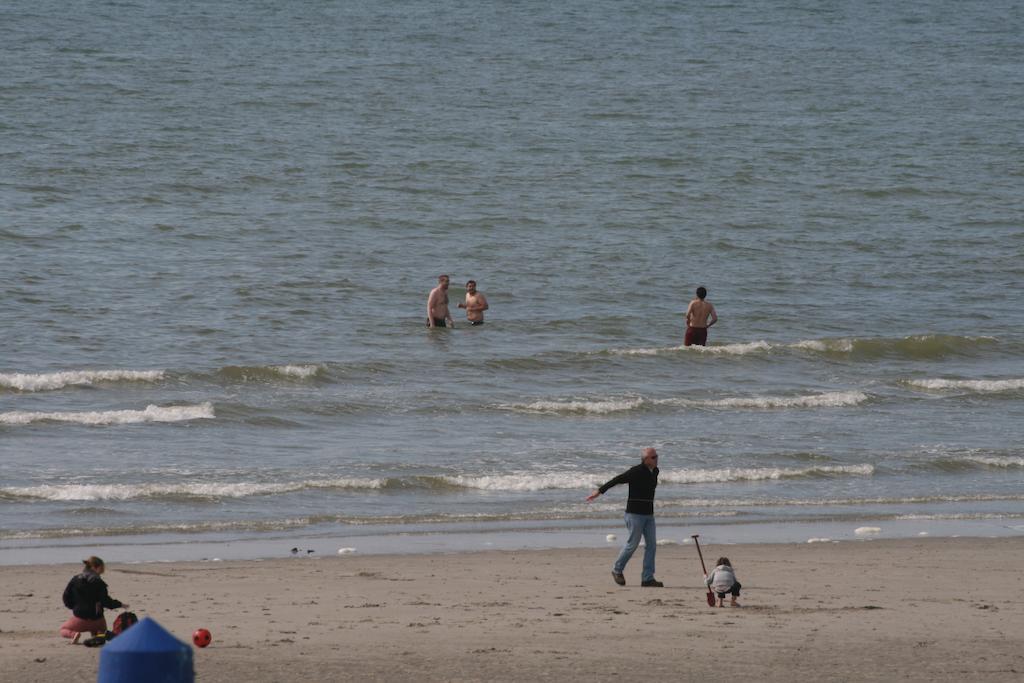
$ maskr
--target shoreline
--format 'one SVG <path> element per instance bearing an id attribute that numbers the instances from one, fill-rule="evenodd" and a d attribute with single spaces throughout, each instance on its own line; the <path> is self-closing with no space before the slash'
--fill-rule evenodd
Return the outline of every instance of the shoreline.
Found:
<path id="1" fill-rule="evenodd" d="M 301 533 L 287 532 L 253 534 L 249 537 L 211 533 L 41 539 L 9 539 L 0 541 L 0 566 L 57 565 L 81 559 L 77 556 L 98 555 L 109 562 L 128 563 L 245 560 L 267 560 L 290 557 L 292 547 L 323 557 L 339 554 L 379 555 L 440 554 L 501 550 L 508 551 L 576 549 L 597 549 L 620 544 L 624 530 L 620 519 L 589 520 L 586 526 L 565 527 L 555 520 L 497 526 L 470 523 L 413 528 L 387 525 L 361 527 L 340 532 Z M 868 516 L 860 519 L 773 522 L 710 523 L 706 520 L 677 522 L 670 518 L 658 520 L 658 545 L 687 545 L 693 532 L 710 542 L 721 544 L 786 544 L 816 542 L 845 542 L 869 539 L 958 538 L 996 538 L 1024 536 L 1024 524 L 1006 524 L 990 519 L 879 519 Z"/>
<path id="2" fill-rule="evenodd" d="M 695 548 L 678 545 L 659 547 L 657 575 L 666 588 L 639 588 L 640 554 L 626 568 L 627 587 L 614 586 L 609 570 L 618 548 L 388 555 L 246 561 L 119 564 L 108 561 L 107 581 L 113 597 L 128 602 L 140 618 L 152 617 L 182 641 L 200 626 L 213 632 L 213 645 L 193 652 L 197 677 L 203 681 L 394 680 L 620 680 L 625 676 L 670 681 L 752 676 L 768 681 L 872 680 L 1017 681 L 1024 667 L 1024 583 L 1016 564 L 1024 551 L 1024 537 L 869 540 L 861 543 L 702 545 L 706 562 L 728 554 L 744 587 L 740 609 L 707 607 Z M 0 567 L 9 608 L 0 614 L 0 665 L 18 681 L 46 681 L 95 676 L 100 651 L 67 644 L 56 633 L 67 612 L 60 604 L 60 592 L 79 564 Z"/>

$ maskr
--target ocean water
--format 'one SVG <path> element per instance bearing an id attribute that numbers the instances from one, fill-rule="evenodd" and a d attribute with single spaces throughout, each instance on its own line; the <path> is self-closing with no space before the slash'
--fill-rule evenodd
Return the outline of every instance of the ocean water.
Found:
<path id="1" fill-rule="evenodd" d="M 77 560 L 87 549 L 117 560 L 271 555 L 292 547 L 320 552 L 601 544 L 621 527 L 622 487 L 587 505 L 592 488 L 635 463 L 644 445 L 662 454 L 657 512 L 660 538 L 677 542 L 695 532 L 716 542 L 850 538 L 865 525 L 885 535 L 1024 533 L 1024 142 L 1019 115 L 1024 89 L 1024 10 L 1019 3 L 753 3 L 475 2 L 14 2 L 0 11 L 0 321 L 0 563 Z M 491 305 L 484 327 L 425 330 L 425 300 L 439 273 L 477 281 Z M 683 314 L 696 286 L 705 285 L 720 317 L 706 348 L 682 348 Z"/>

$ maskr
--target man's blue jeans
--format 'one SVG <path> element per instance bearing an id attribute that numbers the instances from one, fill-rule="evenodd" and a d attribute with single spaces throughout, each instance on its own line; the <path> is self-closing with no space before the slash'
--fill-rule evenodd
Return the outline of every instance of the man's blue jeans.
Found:
<path id="1" fill-rule="evenodd" d="M 656 532 L 655 519 L 653 515 L 636 514 L 626 512 L 625 521 L 628 532 L 628 538 L 621 552 L 613 566 L 613 571 L 620 574 L 624 571 L 625 566 L 639 545 L 642 536 L 644 540 L 645 548 L 643 562 L 642 581 L 647 581 L 653 579 L 655 574 Z"/>

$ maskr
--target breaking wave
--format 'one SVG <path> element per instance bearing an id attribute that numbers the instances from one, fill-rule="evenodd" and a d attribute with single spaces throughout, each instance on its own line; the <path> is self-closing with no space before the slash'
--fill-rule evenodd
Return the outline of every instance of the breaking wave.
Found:
<path id="1" fill-rule="evenodd" d="M 843 407 L 859 405 L 869 400 L 869 396 L 862 391 L 842 391 L 816 394 L 791 396 L 759 396 L 718 399 L 690 399 L 676 398 L 654 399 L 642 397 L 632 397 L 585 400 L 548 400 L 517 404 L 501 404 L 499 408 L 516 412 L 551 414 L 583 414 L 602 415 L 665 407 L 702 408 L 776 409 L 797 408 Z"/>
<path id="2" fill-rule="evenodd" d="M 997 344 L 996 338 L 930 334 L 928 335 L 914 335 L 901 338 L 848 338 L 809 340 L 799 341 L 789 345 L 793 349 L 867 360 L 885 357 L 893 357 L 924 360 L 941 358 L 952 355 L 966 355 L 981 347 Z"/>
<path id="3" fill-rule="evenodd" d="M 593 472 L 566 471 L 550 473 L 525 472 L 500 475 L 450 475 L 373 478 L 346 477 L 302 480 L 287 482 L 214 482 L 192 481 L 172 483 L 80 484 L 74 483 L 0 488 L 0 500 L 28 499 L 58 501 L 125 501 L 141 499 L 196 500 L 236 499 L 249 497 L 277 495 L 316 490 L 347 490 L 373 492 L 412 489 L 443 491 L 466 489 L 511 492 L 524 492 L 556 489 L 569 490 L 582 490 L 611 479 L 617 472 Z M 868 464 L 853 465 L 825 465 L 800 468 L 737 468 L 678 470 L 661 470 L 660 481 L 673 484 L 716 483 L 836 476 L 871 476 L 875 468 Z"/>
<path id="4" fill-rule="evenodd" d="M 590 487 L 594 476 L 576 472 L 536 474 L 529 473 L 502 475 L 468 476 L 453 476 L 443 478 L 452 485 L 462 488 L 496 491 L 536 491 L 550 489 L 578 489 Z M 609 474 L 603 481 L 615 475 Z"/>
<path id="5" fill-rule="evenodd" d="M 799 468 L 737 468 L 674 470 L 660 470 L 659 482 L 678 484 L 718 483 L 821 477 L 842 475 L 871 476 L 876 469 L 870 464 L 852 465 L 828 465 Z M 465 488 L 499 491 L 535 491 L 549 489 L 575 489 L 586 488 L 596 483 L 602 483 L 612 478 L 616 473 L 608 472 L 597 475 L 579 472 L 537 474 L 529 473 L 504 475 L 444 477 L 453 484 Z"/>
<path id="6" fill-rule="evenodd" d="M 1024 389 L 1024 378 L 1016 378 L 1012 379 L 992 380 L 968 380 L 938 379 L 906 380 L 907 385 L 928 390 L 963 390 L 981 393 L 994 393 L 1019 390 Z"/>
<path id="7" fill-rule="evenodd" d="M 855 406 L 868 400 L 868 395 L 860 391 L 846 391 L 842 392 L 829 392 L 820 394 L 795 396 L 774 396 L 739 398 L 731 398 L 698 402 L 701 406 L 714 407 L 764 408 L 803 408 Z"/>
<path id="8" fill-rule="evenodd" d="M 121 369 L 99 370 L 72 370 L 44 373 L 0 373 L 0 390 L 24 392 L 36 392 L 53 391 L 73 386 L 91 386 L 99 384 L 128 383 L 153 383 L 179 376 L 185 379 L 202 379 L 226 382 L 269 382 L 285 380 L 307 380 L 325 375 L 325 368 L 317 364 L 284 364 L 260 366 L 227 366 L 211 371 L 170 372 L 166 370 L 139 370 Z"/>
<path id="9" fill-rule="evenodd" d="M 733 508 L 788 507 L 858 507 L 880 505 L 915 505 L 939 503 L 995 502 L 1004 501 L 1024 501 L 1024 496 L 1012 494 L 937 495 L 874 497 L 825 498 L 779 498 L 773 497 L 749 499 L 733 499 L 717 497 L 710 499 L 697 499 L 693 498 L 656 500 L 656 506 L 672 509 L 677 508 L 713 508 L 724 507 Z"/>
<path id="10" fill-rule="evenodd" d="M 801 468 L 728 468 L 705 470 L 685 470 L 662 472 L 659 477 L 659 481 L 683 484 L 714 483 L 723 483 L 745 481 L 758 481 L 803 478 L 812 478 L 844 475 L 857 476 L 872 476 L 876 468 L 870 464 L 858 464 L 856 465 L 832 465 Z"/>
<path id="11" fill-rule="evenodd" d="M 150 383 L 162 380 L 166 374 L 164 370 L 80 370 L 46 373 L 0 373 L 0 387 L 25 392 L 51 391 L 70 386 L 87 386 L 97 383 L 130 382 L 145 382 Z"/>
<path id="12" fill-rule="evenodd" d="M 129 424 L 151 422 L 168 423 L 204 419 L 211 419 L 215 417 L 212 404 L 208 402 L 197 405 L 173 406 L 163 406 L 150 405 L 142 410 L 128 410 L 69 412 L 44 412 L 16 411 L 0 413 L 0 425 L 24 425 L 40 422 L 56 422 L 93 425 Z"/>
<path id="13" fill-rule="evenodd" d="M 1021 514 L 1001 513 L 941 513 L 919 514 L 910 514 L 894 515 L 893 520 L 911 521 L 968 520 L 997 520 L 1016 519 L 1021 517 Z"/>
<path id="14" fill-rule="evenodd" d="M 754 341 L 756 342 L 727 344 L 704 346 L 679 346 L 644 348 L 635 348 L 613 349 L 607 352 L 612 355 L 629 356 L 652 356 L 684 352 L 729 355 L 746 355 L 754 353 L 769 351 L 775 347 L 765 341 Z"/>
<path id="15" fill-rule="evenodd" d="M 519 412 L 547 413 L 552 414 L 595 414 L 599 415 L 636 410 L 654 404 L 652 400 L 641 398 L 626 398 L 622 399 L 592 400 L 546 401 L 538 401 L 526 404 L 503 404 L 498 408 Z"/>
<path id="16" fill-rule="evenodd" d="M 280 494 L 316 489 L 380 489 L 386 484 L 384 479 L 339 478 L 335 479 L 275 483 L 271 482 L 238 482 L 234 483 L 188 482 L 165 484 L 146 483 L 132 484 L 77 484 L 43 485 L 31 487 L 10 487 L 0 488 L 0 496 L 11 499 L 24 498 L 58 501 L 96 501 L 109 500 L 122 501 L 149 498 L 174 499 L 201 499 L 240 498 Z"/>
<path id="17" fill-rule="evenodd" d="M 286 379 L 297 379 L 301 380 L 315 378 L 322 372 L 321 366 L 313 364 L 300 364 L 295 365 L 243 366 L 227 366 L 219 369 L 215 374 L 216 379 L 234 382 L 265 382 Z"/>
<path id="18" fill-rule="evenodd" d="M 1024 457 L 1020 456 L 995 456 L 972 455 L 966 456 L 958 461 L 969 463 L 978 466 L 992 468 L 1024 468 Z"/>
<path id="19" fill-rule="evenodd" d="M 774 347 L 766 341 L 756 341 L 756 342 L 701 346 L 682 347 L 684 351 L 716 355 L 747 355 L 749 354 L 769 351 Z"/>
<path id="20" fill-rule="evenodd" d="M 893 357 L 913 359 L 935 359 L 953 355 L 964 355 L 972 353 L 980 347 L 988 347 L 998 343 L 995 338 L 946 335 L 913 335 L 900 338 L 831 338 L 802 340 L 794 342 L 771 342 L 763 340 L 701 346 L 673 346 L 641 348 L 621 348 L 589 353 L 607 354 L 619 356 L 656 356 L 683 353 L 693 353 L 728 356 L 738 356 L 793 351 L 854 359 L 870 360 L 885 357 Z"/>

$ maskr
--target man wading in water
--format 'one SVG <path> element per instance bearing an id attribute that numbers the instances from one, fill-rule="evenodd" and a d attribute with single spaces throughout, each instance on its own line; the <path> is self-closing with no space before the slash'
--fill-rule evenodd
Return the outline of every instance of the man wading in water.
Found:
<path id="1" fill-rule="evenodd" d="M 708 328 L 717 322 L 718 318 L 714 306 L 705 300 L 708 291 L 702 286 L 697 288 L 696 293 L 697 297 L 690 302 L 686 314 L 686 321 L 687 327 L 684 338 L 684 346 L 697 345 L 706 346 Z"/>
<path id="2" fill-rule="evenodd" d="M 449 275 L 443 274 L 438 277 L 438 286 L 432 289 L 428 297 L 427 308 L 427 327 L 431 328 L 440 327 L 450 327 L 454 328 L 454 323 L 448 308 L 448 297 L 447 292 L 449 285 Z"/>
<path id="3" fill-rule="evenodd" d="M 484 317 L 483 312 L 488 310 L 489 306 L 484 295 L 476 289 L 476 282 L 470 279 L 466 284 L 466 290 L 465 301 L 458 304 L 458 307 L 466 310 L 467 320 L 471 326 L 478 326 L 484 324 Z"/>

